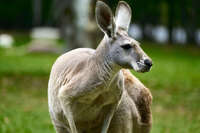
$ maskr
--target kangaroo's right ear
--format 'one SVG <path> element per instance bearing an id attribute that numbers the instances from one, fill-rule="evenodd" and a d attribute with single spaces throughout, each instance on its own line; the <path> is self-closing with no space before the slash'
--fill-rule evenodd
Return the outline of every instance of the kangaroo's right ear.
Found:
<path id="1" fill-rule="evenodd" d="M 96 6 L 96 18 L 97 24 L 102 31 L 106 34 L 109 36 L 107 37 L 114 37 L 115 31 L 115 27 L 114 18 L 111 10 L 105 3 L 101 1 L 97 1 Z"/>
<path id="2" fill-rule="evenodd" d="M 130 6 L 124 1 L 120 1 L 118 4 L 115 15 L 116 22 L 116 26 L 117 28 L 121 28 L 127 31 L 128 31 L 129 26 L 131 21 L 132 12 Z"/>

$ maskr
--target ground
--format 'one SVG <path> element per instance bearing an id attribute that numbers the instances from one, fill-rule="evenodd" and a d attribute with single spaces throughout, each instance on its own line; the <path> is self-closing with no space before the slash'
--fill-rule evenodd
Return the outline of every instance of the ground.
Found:
<path id="1" fill-rule="evenodd" d="M 141 45 L 146 52 L 153 60 L 154 65 L 150 72 L 143 74 L 132 72 L 151 90 L 153 97 L 153 103 L 152 107 L 153 113 L 153 122 L 152 133 L 199 133 L 200 129 L 200 103 L 199 105 L 200 97 L 200 55 L 199 48 L 192 46 L 188 47 L 178 46 L 160 46 L 150 43 L 145 42 Z M 55 133 L 48 114 L 47 97 L 47 86 L 49 73 L 52 65 L 58 55 L 46 54 L 29 54 L 25 52 L 25 46 L 18 46 L 8 50 L 0 49 L 0 133 Z"/>

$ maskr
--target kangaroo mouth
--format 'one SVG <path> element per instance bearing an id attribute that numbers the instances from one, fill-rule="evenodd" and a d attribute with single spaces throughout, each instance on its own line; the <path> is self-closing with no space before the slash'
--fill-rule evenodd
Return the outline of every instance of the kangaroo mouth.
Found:
<path id="1" fill-rule="evenodd" d="M 138 69 L 137 72 L 142 72 L 140 73 L 149 72 L 151 68 L 151 67 L 146 65 L 142 62 L 137 62 Z"/>

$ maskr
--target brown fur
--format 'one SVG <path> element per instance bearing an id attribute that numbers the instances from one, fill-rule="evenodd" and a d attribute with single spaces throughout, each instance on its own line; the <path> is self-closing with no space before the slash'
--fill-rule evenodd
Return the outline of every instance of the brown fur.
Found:
<path id="1" fill-rule="evenodd" d="M 110 125 L 109 132 L 110 133 L 133 133 L 131 132 L 138 133 L 150 133 L 152 122 L 151 106 L 152 98 L 151 94 L 148 88 L 145 87 L 130 71 L 126 69 L 122 69 L 121 71 L 123 72 L 125 86 L 125 90 L 120 104 L 114 115 Z"/>
<path id="2" fill-rule="evenodd" d="M 135 77 L 130 73 L 130 71 L 124 69 L 122 70 L 125 78 L 125 87 L 127 90 L 129 94 L 132 98 L 136 104 L 138 110 L 141 117 L 141 122 L 147 124 L 151 124 L 152 118 L 151 111 L 150 107 L 152 102 L 152 96 L 148 88 L 147 88 Z M 139 95 L 135 96 L 133 93 L 137 90 L 139 91 Z M 135 89 L 136 90 L 131 90 L 131 89 Z"/>

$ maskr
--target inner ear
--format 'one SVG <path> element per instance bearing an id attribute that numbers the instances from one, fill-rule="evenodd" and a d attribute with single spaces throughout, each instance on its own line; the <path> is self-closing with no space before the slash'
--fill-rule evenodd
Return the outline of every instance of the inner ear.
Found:
<path id="1" fill-rule="evenodd" d="M 121 28 L 127 31 L 128 31 L 129 26 L 131 21 L 132 12 L 130 7 L 126 2 L 122 1 L 121 0 L 118 4 L 118 5 L 116 9 L 115 15 L 116 21 L 116 27 Z"/>
<path id="2" fill-rule="evenodd" d="M 114 31 L 115 27 L 114 20 L 111 9 L 103 2 L 102 1 L 98 1 L 96 5 L 96 18 L 97 24 L 101 30 L 105 33 L 110 37 L 114 36 Z"/>

